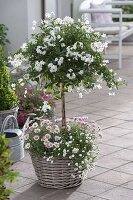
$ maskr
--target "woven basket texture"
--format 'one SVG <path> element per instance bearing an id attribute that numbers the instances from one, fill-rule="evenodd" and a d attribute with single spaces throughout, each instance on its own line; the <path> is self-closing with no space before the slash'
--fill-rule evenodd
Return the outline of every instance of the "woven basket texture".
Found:
<path id="1" fill-rule="evenodd" d="M 63 160 L 55 159 L 52 164 L 50 161 L 46 161 L 46 159 L 42 158 L 38 158 L 31 155 L 32 162 L 38 179 L 38 183 L 43 187 L 50 188 L 62 189 L 74 187 L 79 185 L 82 183 L 82 179 L 78 176 L 82 174 L 80 172 L 80 174 L 76 171 L 74 171 L 74 165 L 71 163 L 69 167 L 68 164 L 71 161 L 68 159 L 61 159 Z"/>
<path id="2" fill-rule="evenodd" d="M 9 115 L 14 115 L 16 119 L 17 117 L 18 107 L 16 107 L 10 110 L 0 111 L 0 131 L 2 126 L 2 125 L 5 118 Z M 5 128 L 6 129 L 14 128 L 14 126 L 12 118 L 8 121 L 8 122 Z"/>

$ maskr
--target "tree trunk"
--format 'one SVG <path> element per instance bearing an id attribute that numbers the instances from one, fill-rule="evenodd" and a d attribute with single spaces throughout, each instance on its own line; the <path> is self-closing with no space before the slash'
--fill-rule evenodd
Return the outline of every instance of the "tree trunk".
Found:
<path id="1" fill-rule="evenodd" d="M 61 104 L 62 118 L 62 127 L 64 127 L 65 129 L 66 125 L 66 120 L 65 107 L 65 99 L 64 86 L 62 82 L 61 84 Z"/>

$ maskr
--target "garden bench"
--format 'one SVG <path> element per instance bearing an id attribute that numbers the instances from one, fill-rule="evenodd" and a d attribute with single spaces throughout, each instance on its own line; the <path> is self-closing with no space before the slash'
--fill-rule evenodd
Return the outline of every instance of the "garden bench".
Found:
<path id="1" fill-rule="evenodd" d="M 108 55 L 106 56 L 110 59 L 117 59 L 119 60 L 119 64 L 118 68 L 121 69 L 122 67 L 122 48 L 123 40 L 133 34 L 133 21 L 131 22 L 123 22 L 123 19 L 126 19 L 133 18 L 133 14 L 124 14 L 122 8 L 116 8 L 113 6 L 117 6 L 132 5 L 133 7 L 133 1 L 124 1 L 120 0 L 122 1 L 109 1 L 105 4 L 104 2 L 104 5 L 106 5 L 106 8 L 92 8 L 88 6 L 89 7 L 83 5 L 84 2 L 80 5 L 79 12 L 83 15 L 87 16 L 89 19 L 91 26 L 95 29 L 93 30 L 97 31 L 101 33 L 105 33 L 106 34 L 106 38 L 110 43 L 114 42 L 118 42 L 119 48 L 117 55 Z M 118 22 L 114 22 L 113 19 L 111 23 L 102 23 L 102 21 L 99 23 L 94 22 L 92 19 L 93 15 L 95 14 L 99 14 L 106 15 L 107 13 L 111 15 L 112 19 L 117 18 L 118 18 Z M 110 7 L 107 6 L 111 5 L 110 6 Z"/>

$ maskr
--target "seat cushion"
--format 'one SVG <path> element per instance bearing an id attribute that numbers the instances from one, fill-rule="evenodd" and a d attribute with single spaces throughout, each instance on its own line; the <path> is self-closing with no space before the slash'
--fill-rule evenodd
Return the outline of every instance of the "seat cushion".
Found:
<path id="1" fill-rule="evenodd" d="M 101 24 L 109 24 L 113 23 L 112 18 L 112 14 L 110 13 L 92 13 L 91 16 L 92 23 Z M 111 8 L 111 5 L 104 5 L 109 1 L 111 0 L 104 0 L 98 3 L 98 0 L 96 4 L 96 2 L 92 0 L 91 4 L 90 5 L 91 8 L 94 9 L 107 9 Z"/>
<path id="2" fill-rule="evenodd" d="M 133 22 L 122 22 L 123 27 L 124 26 L 127 26 L 129 28 L 133 28 Z M 114 23 L 119 25 L 119 22 L 114 22 Z"/>
<path id="3" fill-rule="evenodd" d="M 108 35 L 114 35 L 118 34 L 120 29 L 119 26 L 111 26 L 107 27 L 108 26 L 104 27 L 98 27 L 93 29 L 98 32 L 107 34 Z M 126 32 L 124 31 L 128 30 L 128 27 L 126 26 L 122 26 L 122 32 Z"/>

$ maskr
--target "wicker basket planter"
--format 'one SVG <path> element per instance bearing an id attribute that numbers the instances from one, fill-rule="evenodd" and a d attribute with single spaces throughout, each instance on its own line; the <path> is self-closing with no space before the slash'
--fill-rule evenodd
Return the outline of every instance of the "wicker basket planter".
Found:
<path id="1" fill-rule="evenodd" d="M 17 117 L 18 107 L 15 107 L 15 108 L 8 110 L 0 111 L 0 131 L 2 126 L 2 125 L 5 118 L 9 115 L 14 115 L 16 119 Z M 12 117 L 8 122 L 5 128 L 8 129 L 9 128 L 13 128 L 13 124 Z"/>
<path id="2" fill-rule="evenodd" d="M 69 167 L 68 164 L 71 161 L 68 159 L 63 159 L 61 160 L 57 159 L 57 160 L 55 159 L 53 163 L 50 162 L 45 159 L 40 159 L 31 155 L 32 162 L 38 179 L 38 183 L 43 187 L 49 188 L 53 188 L 62 189 L 74 187 L 80 185 L 82 182 L 82 178 L 80 177 L 81 173 L 80 175 L 77 171 L 74 171 L 74 165 L 71 163 Z"/>

